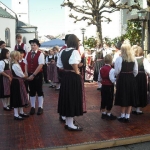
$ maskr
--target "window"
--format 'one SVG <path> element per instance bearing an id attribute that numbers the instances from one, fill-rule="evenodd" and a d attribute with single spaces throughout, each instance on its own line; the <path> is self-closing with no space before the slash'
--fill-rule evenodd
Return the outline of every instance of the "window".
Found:
<path id="1" fill-rule="evenodd" d="M 21 17 L 21 15 L 18 16 Z"/>
<path id="2" fill-rule="evenodd" d="M 18 3 L 21 4 L 21 2 Z"/>
<path id="3" fill-rule="evenodd" d="M 10 29 L 8 28 L 6 28 L 5 33 L 5 37 L 6 47 L 10 47 Z"/>
<path id="4" fill-rule="evenodd" d="M 23 43 L 26 44 L 26 37 L 23 37 Z"/>

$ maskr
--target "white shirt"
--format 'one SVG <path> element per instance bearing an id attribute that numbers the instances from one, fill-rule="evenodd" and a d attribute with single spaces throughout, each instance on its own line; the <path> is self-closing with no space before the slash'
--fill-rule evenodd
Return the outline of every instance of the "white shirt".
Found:
<path id="1" fill-rule="evenodd" d="M 147 59 L 145 57 L 143 60 L 143 64 L 145 72 L 146 73 L 150 75 L 150 65 Z M 136 59 L 139 59 L 144 57 L 142 56 L 140 57 L 136 57 Z"/>
<path id="2" fill-rule="evenodd" d="M 117 58 L 115 62 L 114 69 L 115 67 L 115 73 L 116 77 L 120 72 L 122 67 L 122 62 L 123 60 L 121 56 Z M 134 76 L 136 76 L 138 73 L 138 64 L 136 58 L 135 61 L 133 71 Z"/>
<path id="3" fill-rule="evenodd" d="M 54 56 L 52 55 L 48 56 L 46 58 L 46 64 L 48 64 L 49 63 L 48 58 L 52 58 Z"/>
<path id="4" fill-rule="evenodd" d="M 109 78 L 112 83 L 115 83 L 116 80 L 115 75 L 115 70 L 112 68 L 109 73 Z M 99 71 L 98 80 L 100 83 L 102 80 L 100 73 Z M 104 64 L 109 66 L 111 65 L 108 64 Z"/>
<path id="5" fill-rule="evenodd" d="M 29 48 L 25 43 L 23 49 L 25 50 L 26 54 L 31 50 Z M 17 48 L 19 44 L 20 47 L 22 43 L 18 44 L 17 43 Z"/>
<path id="6" fill-rule="evenodd" d="M 113 64 L 116 60 L 120 55 L 121 54 L 119 50 L 118 52 L 115 53 L 113 59 Z"/>
<path id="7" fill-rule="evenodd" d="M 70 65 L 75 64 L 79 64 L 81 61 L 81 57 L 78 51 L 79 50 L 73 50 L 73 51 L 69 59 L 69 63 Z M 57 67 L 62 68 L 63 68 L 63 65 L 61 60 L 61 56 L 63 51 L 68 51 L 74 48 L 68 48 L 60 52 L 57 60 Z"/>
<path id="8" fill-rule="evenodd" d="M 80 55 L 82 56 L 84 53 L 84 48 L 81 44 L 79 47 Z"/>
<path id="9" fill-rule="evenodd" d="M 104 57 L 108 54 L 112 54 L 112 50 L 108 48 L 107 49 L 103 49 L 103 57 Z"/>
<path id="10" fill-rule="evenodd" d="M 22 78 L 26 76 L 24 75 L 21 68 L 19 64 L 13 64 L 12 67 L 13 72 L 14 71 L 17 76 Z"/>
<path id="11" fill-rule="evenodd" d="M 45 60 L 44 55 L 43 53 L 40 53 L 40 55 L 38 59 L 38 63 L 39 65 L 42 64 L 44 65 L 45 64 Z M 24 60 L 24 63 L 27 64 L 29 64 L 27 62 L 27 58 L 28 54 L 27 54 Z M 37 53 L 39 51 L 37 50 L 34 52 Z M 32 53 L 32 52 L 31 51 L 31 53 Z"/>
<path id="12" fill-rule="evenodd" d="M 0 63 L 0 73 L 4 72 L 5 64 L 5 63 L 8 64 L 9 64 L 9 63 L 8 59 L 3 59 L 5 60 L 1 60 Z M 5 61 L 5 62 L 4 63 L 4 61 Z"/>

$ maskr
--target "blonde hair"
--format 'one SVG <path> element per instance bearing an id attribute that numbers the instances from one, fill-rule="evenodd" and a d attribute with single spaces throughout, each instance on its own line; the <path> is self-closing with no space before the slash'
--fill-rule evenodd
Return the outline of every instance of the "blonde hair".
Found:
<path id="1" fill-rule="evenodd" d="M 144 56 L 144 54 L 143 49 L 139 46 L 137 46 L 137 48 L 135 52 L 135 57 Z"/>
<path id="2" fill-rule="evenodd" d="M 135 54 L 136 50 L 137 52 L 138 46 L 139 45 L 133 45 L 131 48 L 131 50 L 135 56 Z"/>
<path id="3" fill-rule="evenodd" d="M 125 39 L 123 43 L 124 44 L 130 44 L 130 40 L 129 39 Z"/>
<path id="4" fill-rule="evenodd" d="M 112 64 L 112 56 L 108 54 L 104 57 L 104 60 L 105 64 Z"/>
<path id="5" fill-rule="evenodd" d="M 57 51 L 58 52 L 59 52 L 59 48 L 60 47 L 57 46 L 53 47 L 52 51 L 53 49 L 53 52 L 55 48 Z"/>
<path id="6" fill-rule="evenodd" d="M 121 55 L 124 61 L 129 62 L 134 62 L 135 60 L 133 53 L 131 49 L 131 45 L 128 43 L 124 43 L 123 45 L 122 43 L 121 50 Z"/>
<path id="7" fill-rule="evenodd" d="M 147 55 L 147 59 L 149 62 L 150 64 L 150 53 L 148 54 Z"/>
<path id="8" fill-rule="evenodd" d="M 20 56 L 20 52 L 15 50 L 16 51 L 12 51 L 10 54 L 11 62 L 11 64 L 15 62 L 15 58 L 16 56 Z"/>

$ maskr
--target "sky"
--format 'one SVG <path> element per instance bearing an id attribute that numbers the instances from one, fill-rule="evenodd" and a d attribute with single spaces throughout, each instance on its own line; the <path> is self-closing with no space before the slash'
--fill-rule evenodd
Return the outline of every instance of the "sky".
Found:
<path id="1" fill-rule="evenodd" d="M 30 22 L 30 24 L 33 25 L 37 26 L 38 28 L 39 35 L 57 35 L 65 32 L 65 23 L 64 19 L 65 15 L 65 11 L 63 7 L 62 9 L 60 5 L 62 4 L 63 0 L 29 0 L 29 12 L 30 18 L 29 16 Z M 0 0 L 3 3 L 10 8 L 11 8 L 11 0 Z"/>

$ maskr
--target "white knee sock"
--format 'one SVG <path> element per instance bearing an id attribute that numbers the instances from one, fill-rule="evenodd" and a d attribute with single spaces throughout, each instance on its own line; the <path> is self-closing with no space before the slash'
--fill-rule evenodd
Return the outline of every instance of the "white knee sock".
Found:
<path id="1" fill-rule="evenodd" d="M 66 120 L 66 117 L 65 116 L 61 116 L 63 120 Z"/>
<path id="2" fill-rule="evenodd" d="M 5 98 L 0 99 L 2 100 L 3 107 L 6 108 L 7 106 L 7 99 Z"/>
<path id="3" fill-rule="evenodd" d="M 10 98 L 7 98 L 7 106 L 11 105 L 10 104 Z"/>
<path id="4" fill-rule="evenodd" d="M 99 81 L 98 83 L 98 88 L 101 88 L 102 86 L 102 85 Z"/>
<path id="5" fill-rule="evenodd" d="M 20 110 L 20 114 L 24 114 L 23 107 L 20 107 L 19 110 Z"/>
<path id="6" fill-rule="evenodd" d="M 130 114 L 126 114 L 125 118 L 128 119 L 130 118 Z"/>
<path id="7" fill-rule="evenodd" d="M 39 96 L 38 99 L 39 107 L 43 108 L 43 96 Z"/>
<path id="8" fill-rule="evenodd" d="M 58 82 L 56 85 L 56 89 L 60 89 L 60 84 Z"/>
<path id="9" fill-rule="evenodd" d="M 18 112 L 18 108 L 14 108 L 14 116 L 17 117 L 19 116 Z"/>
<path id="10" fill-rule="evenodd" d="M 68 127 L 75 129 L 77 129 L 77 125 L 76 127 L 73 123 L 73 117 L 66 117 L 66 119 Z"/>
<path id="11" fill-rule="evenodd" d="M 30 96 L 31 107 L 34 107 L 35 109 L 35 105 L 36 97 L 35 96 L 33 97 Z"/>
<path id="12" fill-rule="evenodd" d="M 121 113 L 121 118 L 124 118 L 125 117 L 125 113 Z"/>
<path id="13" fill-rule="evenodd" d="M 136 112 L 142 112 L 140 109 L 140 107 L 137 107 L 136 110 Z"/>

